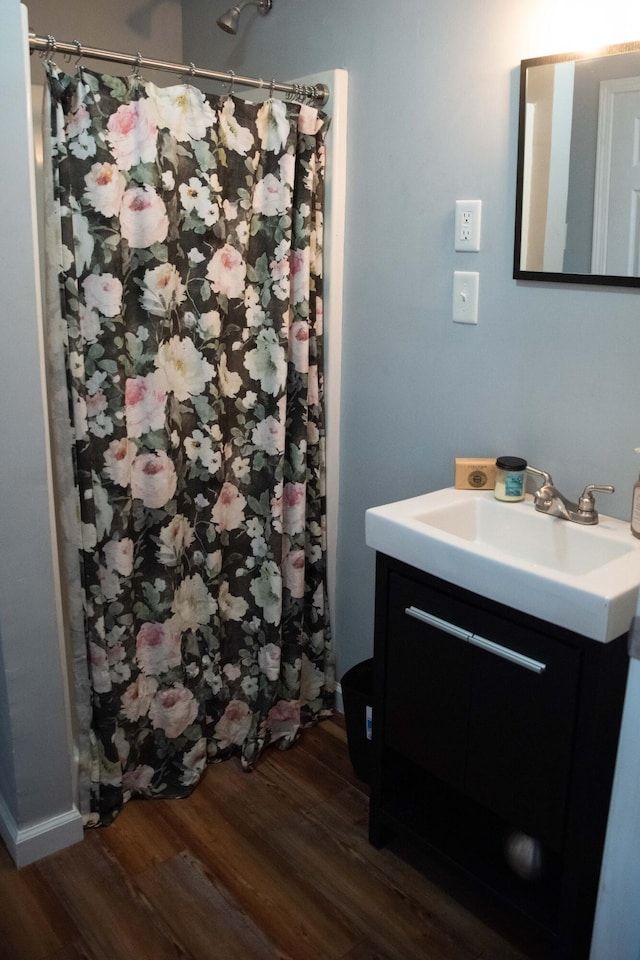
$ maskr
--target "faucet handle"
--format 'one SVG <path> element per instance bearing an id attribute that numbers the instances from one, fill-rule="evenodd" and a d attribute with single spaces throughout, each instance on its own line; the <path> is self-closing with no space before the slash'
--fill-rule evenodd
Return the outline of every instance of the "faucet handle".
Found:
<path id="1" fill-rule="evenodd" d="M 595 499 L 592 492 L 600 492 L 612 494 L 616 491 L 613 485 L 606 485 L 588 484 L 585 488 L 579 499 L 578 506 L 578 510 L 580 514 L 595 514 Z"/>
<path id="2" fill-rule="evenodd" d="M 530 465 L 527 465 L 526 472 L 541 478 L 544 484 L 552 486 L 553 482 L 550 474 L 547 472 Z"/>

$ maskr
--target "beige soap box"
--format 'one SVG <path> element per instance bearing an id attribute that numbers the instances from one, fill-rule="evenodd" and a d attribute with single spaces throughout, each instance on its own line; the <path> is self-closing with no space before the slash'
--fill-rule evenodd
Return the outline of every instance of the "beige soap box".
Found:
<path id="1" fill-rule="evenodd" d="M 491 490 L 495 488 L 496 474 L 496 463 L 495 458 L 455 458 L 455 489 L 482 489 Z"/>

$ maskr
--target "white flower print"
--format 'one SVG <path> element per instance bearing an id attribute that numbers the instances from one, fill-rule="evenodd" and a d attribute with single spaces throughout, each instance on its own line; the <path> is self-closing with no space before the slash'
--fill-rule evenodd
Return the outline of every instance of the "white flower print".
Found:
<path id="1" fill-rule="evenodd" d="M 200 574 L 198 573 L 184 579 L 175 592 L 172 608 L 184 630 L 196 630 L 199 625 L 208 623 L 217 610 L 217 603 L 209 591 Z"/>
<path id="2" fill-rule="evenodd" d="M 190 396 L 196 396 L 203 393 L 207 384 L 213 379 L 215 371 L 212 365 L 208 363 L 190 340 L 174 336 L 167 342 L 161 344 L 159 348 L 155 363 L 163 378 L 165 389 L 169 392 L 173 392 L 178 400 L 183 401 Z"/>
<path id="3" fill-rule="evenodd" d="M 227 353 L 221 355 L 218 371 L 218 377 L 220 389 L 222 394 L 227 397 L 236 397 L 242 386 L 242 379 L 239 374 L 228 370 L 227 363 Z"/>
<path id="4" fill-rule="evenodd" d="M 184 443 L 185 451 L 190 461 L 195 462 L 201 462 L 206 469 L 213 474 L 217 472 L 221 466 L 222 460 L 221 451 L 213 449 L 213 439 L 210 435 L 206 435 L 200 430 L 194 430 L 190 437 L 185 438 Z"/>
<path id="5" fill-rule="evenodd" d="M 92 206 L 94 210 L 106 217 L 114 217 L 118 215 L 122 199 L 126 185 L 126 181 L 123 175 L 116 165 L 108 163 L 95 163 L 84 179 L 86 187 L 83 199 Z"/>
<path id="6" fill-rule="evenodd" d="M 220 126 L 221 138 L 226 147 L 231 150 L 242 155 L 246 155 L 253 145 L 254 139 L 250 129 L 241 126 L 237 121 L 235 114 L 235 106 L 232 98 L 227 98 L 224 103 L 222 111 L 220 115 Z"/>
<path id="7" fill-rule="evenodd" d="M 253 430 L 251 436 L 252 443 L 258 448 L 263 450 L 269 455 L 276 455 L 284 452 L 284 447 L 285 435 L 284 424 L 280 422 L 270 415 L 268 417 L 260 421 Z"/>
<path id="8" fill-rule="evenodd" d="M 266 622 L 276 625 L 280 623 L 282 611 L 282 582 L 281 575 L 278 565 L 272 560 L 268 560 L 261 564 L 258 578 L 251 580 L 250 589 L 258 605 L 262 608 Z"/>
<path id="9" fill-rule="evenodd" d="M 286 104 L 282 100 L 272 99 L 265 102 L 259 109 L 256 122 L 261 143 L 264 150 L 271 151 L 277 151 L 285 147 L 289 136 L 290 124 L 287 114 Z"/>
<path id="10" fill-rule="evenodd" d="M 91 264 L 94 250 L 94 238 L 92 233 L 90 232 L 88 219 L 77 212 L 72 213 L 72 220 L 75 238 L 76 242 L 75 247 L 76 268 L 79 274 L 83 273 Z"/>
<path id="11" fill-rule="evenodd" d="M 197 178 L 191 178 L 188 184 L 180 184 L 179 189 L 179 194 L 182 206 L 187 211 L 194 211 L 207 226 L 212 226 L 218 221 L 220 214 L 217 202 L 211 195 L 210 188 Z"/>
<path id="12" fill-rule="evenodd" d="M 178 142 L 185 142 L 191 140 L 201 140 L 206 136 L 207 128 L 211 127 L 215 119 L 214 112 L 200 89 L 186 84 L 160 88 L 152 83 L 147 83 L 147 89 L 155 111 L 155 117 L 158 127 L 168 129 Z"/>
<path id="13" fill-rule="evenodd" d="M 258 181 L 255 187 L 253 197 L 253 207 L 257 212 L 269 217 L 284 213 L 289 205 L 291 192 L 290 188 L 286 183 L 282 183 L 269 172 L 262 180 Z"/>
<path id="14" fill-rule="evenodd" d="M 216 338 L 220 336 L 221 332 L 221 319 L 219 311 L 209 311 L 204 313 L 199 317 L 198 324 L 203 335 L 208 338 Z"/>
<path id="15" fill-rule="evenodd" d="M 159 536 L 158 559 L 163 565 L 173 567 L 179 563 L 186 549 L 193 543 L 195 536 L 193 528 L 185 516 L 178 514 L 161 530 Z"/>
<path id="16" fill-rule="evenodd" d="M 226 581 L 220 585 L 218 596 L 218 601 L 220 616 L 223 621 L 239 621 L 243 619 L 248 609 L 248 605 L 244 598 L 237 596 L 231 596 L 229 585 Z"/>
<path id="17" fill-rule="evenodd" d="M 259 332 L 256 341 L 256 349 L 249 351 L 245 357 L 244 364 L 253 380 L 259 381 L 264 391 L 275 396 L 283 389 L 286 381 L 287 365 L 283 347 L 279 342 L 277 335 L 273 329 L 267 328 Z"/>
<path id="18" fill-rule="evenodd" d="M 132 538 L 124 538 L 121 540 L 111 540 L 104 545 L 104 554 L 108 569 L 117 571 L 121 576 L 130 576 L 133 570 L 134 544 Z"/>
<path id="19" fill-rule="evenodd" d="M 186 289 L 175 266 L 169 263 L 165 263 L 146 271 L 144 277 L 144 287 L 140 302 L 143 308 L 153 315 L 162 317 L 168 316 L 174 308 L 186 299 Z"/>
<path id="20" fill-rule="evenodd" d="M 273 681 L 278 680 L 280 672 L 281 656 L 281 652 L 280 647 L 275 644 L 270 642 L 261 647 L 258 652 L 258 662 L 261 672 L 264 673 L 268 680 Z"/>
<path id="21" fill-rule="evenodd" d="M 180 781 L 185 785 L 189 786 L 197 783 L 207 762 L 207 741 L 205 737 L 201 737 L 192 748 L 183 755 L 183 764 L 185 769 L 181 776 Z"/>

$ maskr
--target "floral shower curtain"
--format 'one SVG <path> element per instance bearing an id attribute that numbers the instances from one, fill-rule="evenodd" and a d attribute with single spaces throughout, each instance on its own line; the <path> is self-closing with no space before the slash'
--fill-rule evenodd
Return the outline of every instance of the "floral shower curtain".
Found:
<path id="1" fill-rule="evenodd" d="M 50 345 L 53 368 L 64 365 L 65 388 L 51 375 L 67 579 L 79 581 L 69 600 L 80 715 L 81 801 L 86 823 L 109 823 L 131 795 L 176 797 L 190 793 L 207 763 L 238 754 L 249 768 L 268 742 L 292 743 L 300 728 L 332 710 L 334 679 L 326 594 L 321 269 L 324 139 L 328 121 L 316 108 L 272 99 L 259 106 L 231 96 L 212 97 L 185 83 L 162 89 L 137 77 L 116 78 L 84 70 L 71 77 L 48 63 L 51 128 L 48 141 L 51 165 L 47 234 L 49 288 L 56 291 Z"/>

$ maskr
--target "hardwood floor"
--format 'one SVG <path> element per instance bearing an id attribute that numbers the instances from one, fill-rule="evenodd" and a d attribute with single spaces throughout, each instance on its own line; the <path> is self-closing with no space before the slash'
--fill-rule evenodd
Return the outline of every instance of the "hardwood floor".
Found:
<path id="1" fill-rule="evenodd" d="M 343 720 L 339 715 L 307 731 L 298 745 L 287 752 L 268 750 L 253 773 L 244 774 L 236 761 L 210 766 L 195 793 L 185 801 L 131 801 L 111 827 L 87 831 L 83 842 L 18 871 L 0 844 L 0 959 L 5 960 L 298 960 L 539 960 L 545 954 L 468 894 L 462 907 L 452 886 L 430 868 L 427 875 L 392 848 L 377 851 L 367 843 L 367 788 L 354 778 L 348 758 Z"/>

